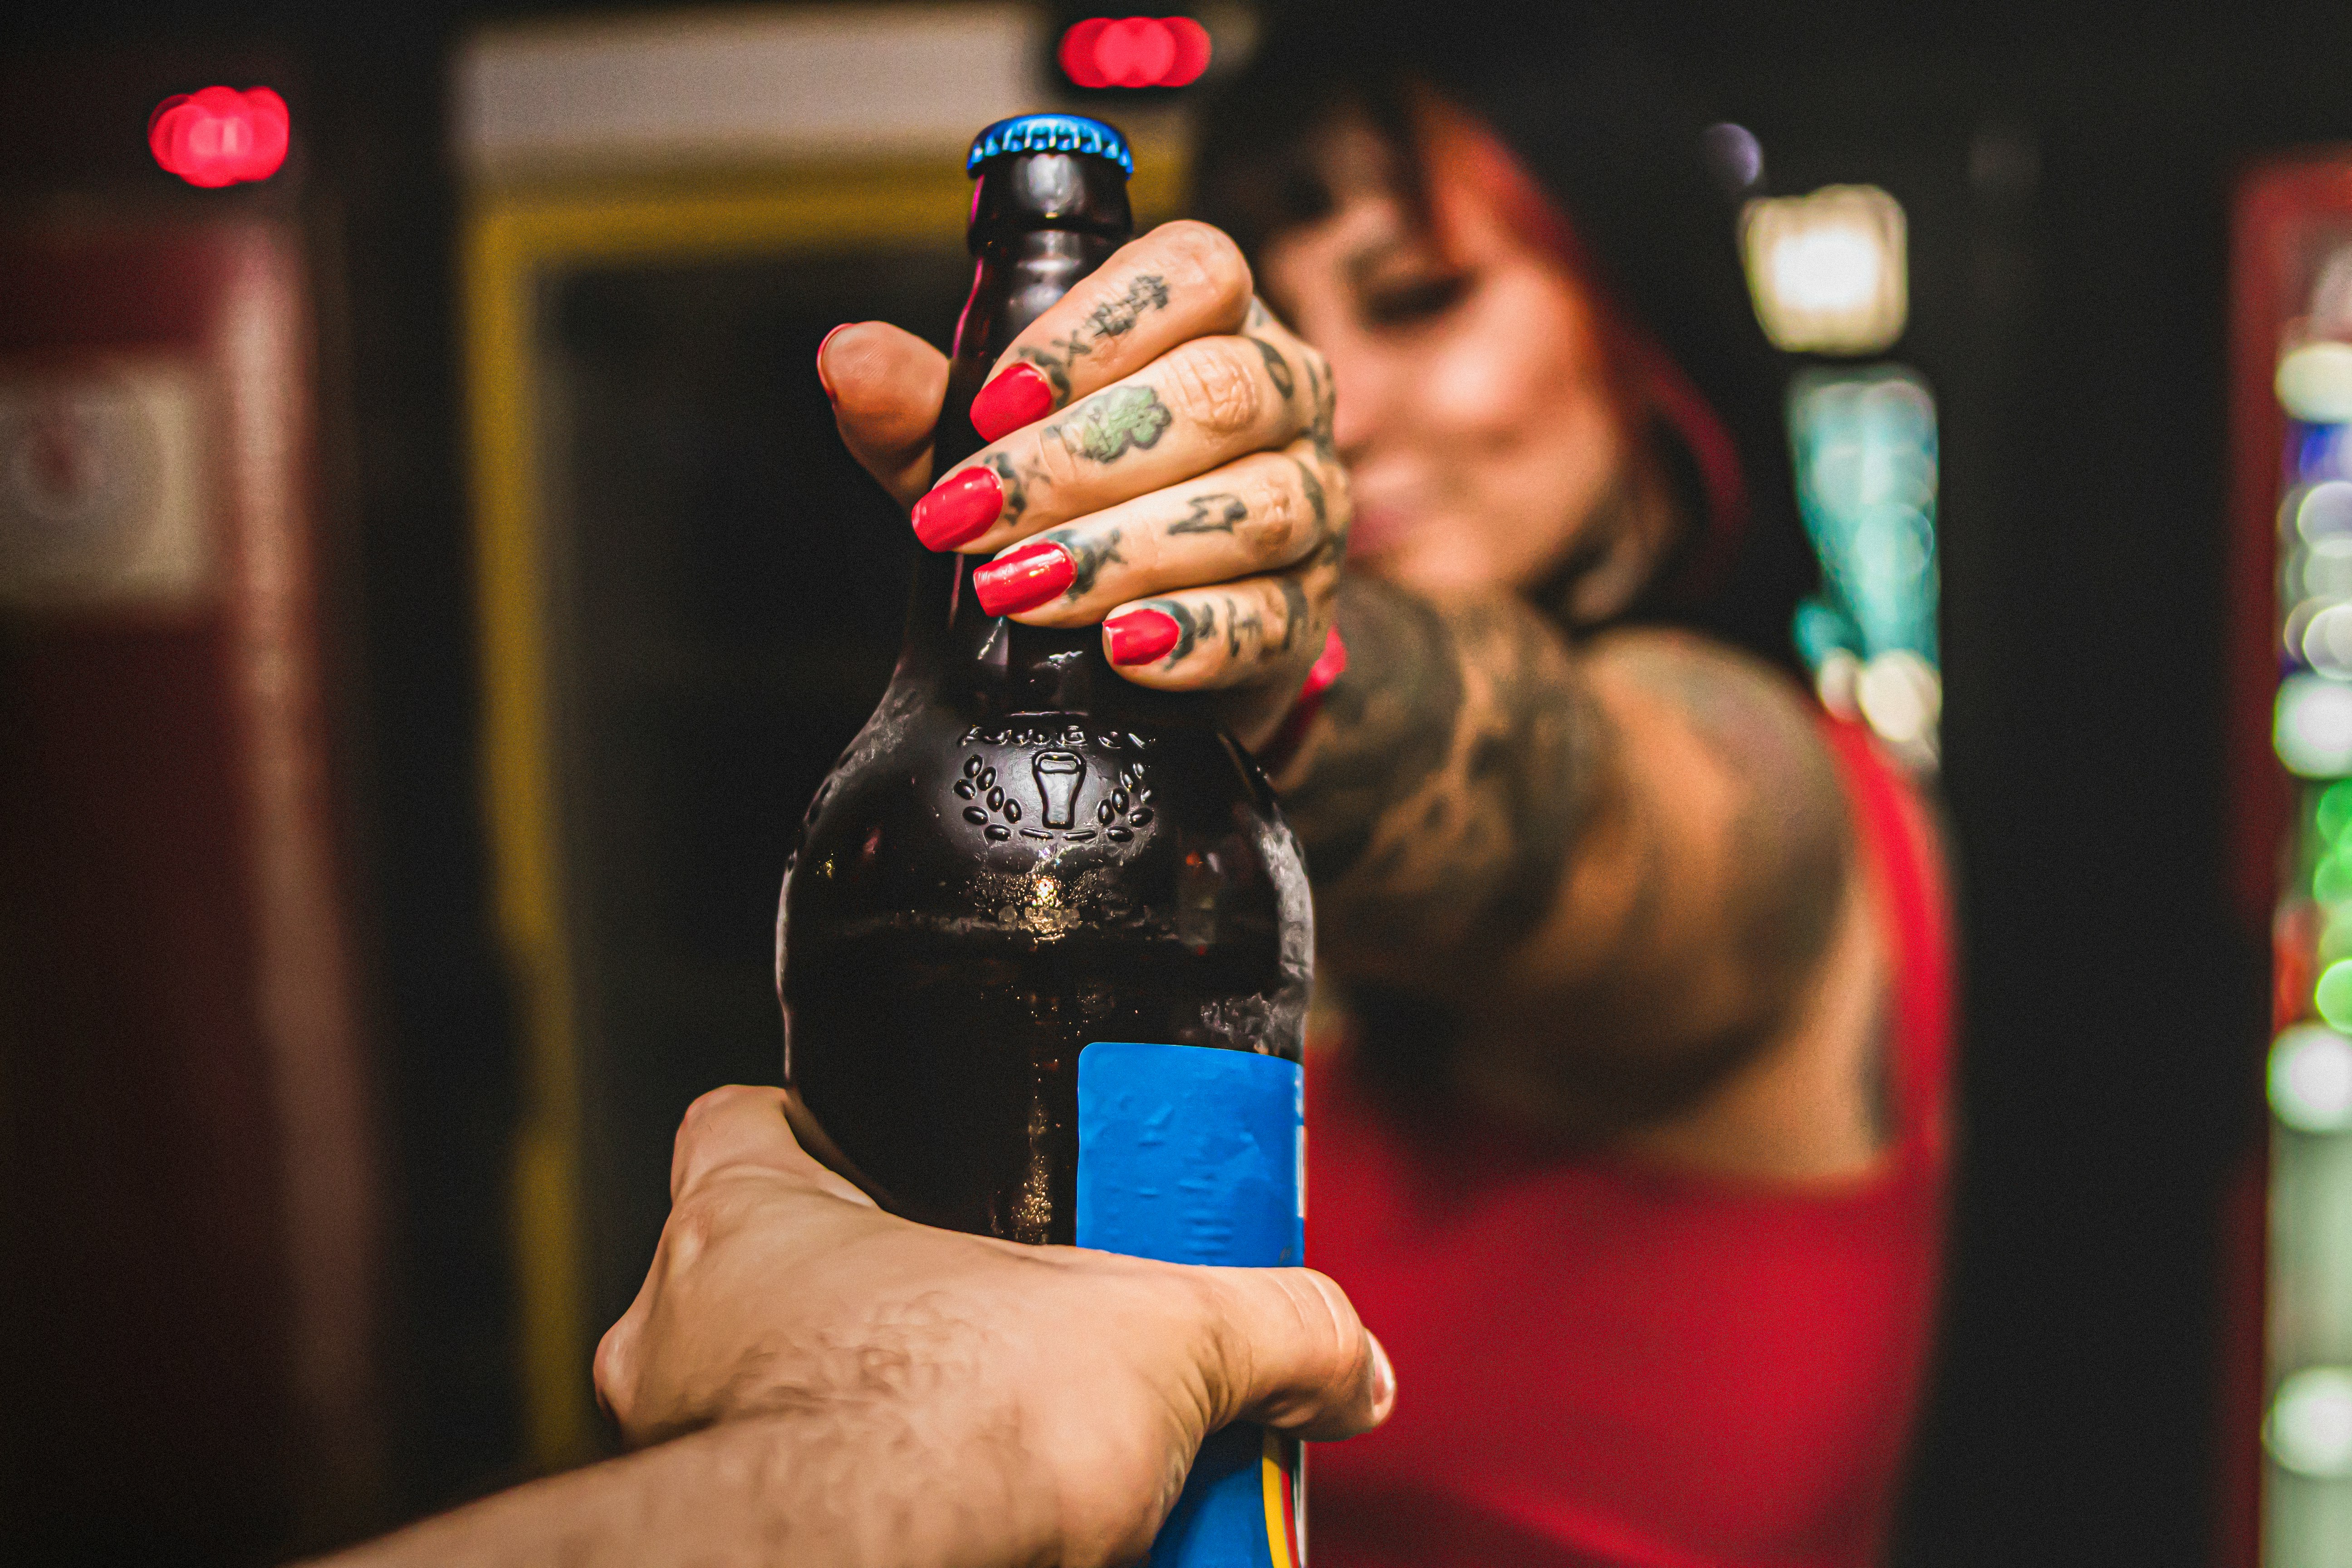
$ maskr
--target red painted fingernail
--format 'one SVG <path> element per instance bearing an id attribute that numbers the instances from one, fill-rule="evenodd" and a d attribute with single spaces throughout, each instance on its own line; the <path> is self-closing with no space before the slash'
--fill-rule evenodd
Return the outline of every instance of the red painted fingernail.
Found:
<path id="1" fill-rule="evenodd" d="M 1005 434 L 1045 416 L 1054 406 L 1054 392 L 1045 376 L 1031 364 L 1018 363 L 984 386 L 971 404 L 970 421 L 983 441 L 994 441 Z"/>
<path id="2" fill-rule="evenodd" d="M 1013 616 L 1037 607 L 1065 591 L 1075 577 L 1075 562 L 1068 551 L 1059 544 L 1040 541 L 1025 544 L 973 571 L 971 579 L 976 596 L 983 611 L 990 616 Z"/>
<path id="3" fill-rule="evenodd" d="M 824 367 L 824 357 L 825 349 L 836 335 L 855 323 L 844 322 L 830 331 L 821 342 L 815 356 L 815 365 L 820 383 L 829 401 L 837 401 L 837 396 Z"/>
<path id="4" fill-rule="evenodd" d="M 1165 612 L 1148 608 L 1130 611 L 1104 623 L 1109 638 L 1109 656 L 1113 665 L 1132 666 L 1150 663 L 1166 655 L 1180 640 L 1181 629 L 1176 620 Z"/>
<path id="5" fill-rule="evenodd" d="M 949 551 L 985 532 L 1000 516 L 1003 500 L 1003 488 L 995 473 L 983 466 L 958 471 L 917 501 L 912 510 L 912 525 L 921 544 L 933 551 Z"/>

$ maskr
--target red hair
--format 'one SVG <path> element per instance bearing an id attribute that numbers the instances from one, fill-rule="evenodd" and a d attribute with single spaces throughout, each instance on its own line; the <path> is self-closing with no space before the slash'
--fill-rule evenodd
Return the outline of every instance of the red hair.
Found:
<path id="1" fill-rule="evenodd" d="M 1751 510 L 1746 473 L 1731 430 L 1682 369 L 1620 303 L 1570 222 L 1501 138 L 1467 112 L 1425 91 L 1413 105 L 1422 176 L 1426 182 L 1433 161 L 1444 156 L 1447 177 L 1467 184 L 1486 198 L 1505 227 L 1526 245 L 1555 260 L 1590 300 L 1607 357 L 1609 376 L 1629 430 L 1639 431 L 1644 413 L 1662 420 L 1688 453 L 1702 490 L 1706 511 L 1699 538 L 1689 546 L 1665 591 L 1675 600 L 1696 600 L 1713 590 L 1736 554 Z M 1433 202 L 1427 207 L 1443 240 L 1443 221 Z"/>

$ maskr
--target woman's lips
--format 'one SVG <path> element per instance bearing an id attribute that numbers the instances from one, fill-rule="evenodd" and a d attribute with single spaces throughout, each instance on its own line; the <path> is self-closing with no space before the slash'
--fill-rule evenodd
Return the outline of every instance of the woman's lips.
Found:
<path id="1" fill-rule="evenodd" d="M 1402 508 L 1384 506 L 1366 506 L 1360 503 L 1354 512 L 1349 536 L 1349 553 L 1362 555 L 1375 555 L 1393 548 L 1414 531 L 1413 515 Z"/>

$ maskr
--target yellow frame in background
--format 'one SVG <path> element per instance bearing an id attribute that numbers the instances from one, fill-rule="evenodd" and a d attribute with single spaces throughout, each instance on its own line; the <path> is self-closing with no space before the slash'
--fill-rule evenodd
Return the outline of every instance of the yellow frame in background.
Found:
<path id="1" fill-rule="evenodd" d="M 512 1155 L 510 1215 L 520 1306 L 520 1381 L 528 1457 L 543 1470 L 581 1463 L 599 1451 L 587 1370 L 598 1325 L 586 1323 L 580 1192 L 582 1121 L 572 950 L 562 881 L 545 594 L 549 573 L 531 325 L 540 280 L 585 264 L 654 264 L 918 244 L 961 245 L 971 189 L 956 160 L 945 158 L 739 174 L 714 180 L 513 187 L 481 192 L 468 213 L 462 241 L 463 335 L 476 554 L 485 792 L 497 929 L 518 1002 L 523 1049 L 521 1115 Z M 1180 198 L 1184 162 L 1176 147 L 1139 147 L 1130 197 L 1143 223 L 1172 216 Z"/>

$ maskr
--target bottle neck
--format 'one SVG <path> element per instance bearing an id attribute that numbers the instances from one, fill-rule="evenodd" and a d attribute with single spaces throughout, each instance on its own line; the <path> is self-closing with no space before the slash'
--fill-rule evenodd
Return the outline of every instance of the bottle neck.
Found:
<path id="1" fill-rule="evenodd" d="M 971 570 L 986 557 L 927 552 L 917 561 L 901 668 L 946 682 L 1000 711 L 1105 711 L 1149 703 L 1150 695 L 1118 677 L 1103 656 L 1098 626 L 1066 629 L 1028 626 L 985 615 L 971 590 Z M 1045 227 L 980 242 L 973 287 L 959 322 L 947 388 L 936 429 L 933 472 L 942 474 L 985 446 L 971 425 L 968 409 L 1006 345 L 1118 247 L 1118 237 Z"/>

